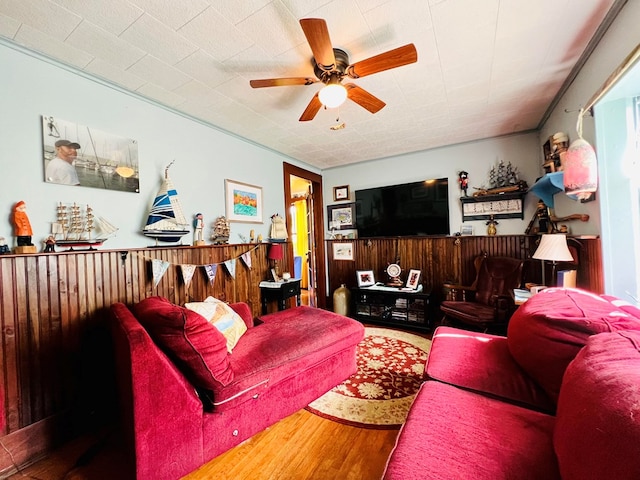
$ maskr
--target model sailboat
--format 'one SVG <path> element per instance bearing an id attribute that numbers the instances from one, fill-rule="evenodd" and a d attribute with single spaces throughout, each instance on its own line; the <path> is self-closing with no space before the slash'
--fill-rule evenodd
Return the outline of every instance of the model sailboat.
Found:
<path id="1" fill-rule="evenodd" d="M 75 203 L 70 206 L 59 203 L 57 209 L 57 221 L 52 224 L 52 234 L 57 245 L 65 247 L 87 247 L 92 250 L 93 247 L 102 245 L 107 239 L 117 231 L 116 227 L 103 218 L 95 216 L 91 207 L 88 204 L 84 209 Z"/>
<path id="2" fill-rule="evenodd" d="M 172 161 L 165 169 L 165 179 L 153 202 L 145 227 L 143 229 L 143 234 L 149 237 L 154 238 L 158 241 L 171 242 L 177 242 L 186 234 L 190 232 L 190 227 L 186 220 L 181 206 L 179 201 L 178 194 L 168 175 L 168 170 L 174 162 Z"/>

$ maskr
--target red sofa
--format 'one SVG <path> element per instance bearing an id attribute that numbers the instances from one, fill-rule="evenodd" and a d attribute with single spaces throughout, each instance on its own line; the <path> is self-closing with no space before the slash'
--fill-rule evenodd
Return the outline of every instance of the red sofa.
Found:
<path id="1" fill-rule="evenodd" d="M 510 322 L 506 337 L 471 332 L 449 327 L 439 327 L 435 332 L 426 372 L 429 379 L 421 387 L 388 461 L 384 480 L 438 479 L 539 480 L 640 479 L 640 309 L 614 298 L 596 295 L 581 290 L 553 288 L 539 293 L 518 308 Z"/>
<path id="2" fill-rule="evenodd" d="M 122 414 L 131 452 L 135 455 L 136 479 L 177 479 L 285 417 L 303 408 L 356 371 L 356 346 L 363 339 L 364 329 L 359 322 L 327 311 L 303 306 L 263 316 L 255 326 L 249 307 L 243 303 L 231 305 L 249 327 L 229 354 L 223 335 L 198 314 L 159 297 L 151 297 L 130 308 L 121 303 L 113 304 L 111 309 L 117 376 Z"/>

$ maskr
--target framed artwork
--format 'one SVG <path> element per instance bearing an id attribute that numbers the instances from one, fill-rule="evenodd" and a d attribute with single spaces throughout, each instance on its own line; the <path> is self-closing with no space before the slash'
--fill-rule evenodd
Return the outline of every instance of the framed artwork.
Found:
<path id="1" fill-rule="evenodd" d="M 347 185 L 343 185 L 345 186 L 338 186 L 333 188 L 333 193 L 334 201 L 339 201 L 348 200 L 350 196 L 349 190 L 349 186 Z"/>
<path id="2" fill-rule="evenodd" d="M 357 283 L 358 287 L 366 287 L 374 285 L 375 281 L 374 274 L 372 270 L 367 270 L 365 271 L 356 271 Z"/>
<path id="3" fill-rule="evenodd" d="M 350 243 L 335 242 L 333 245 L 333 260 L 347 260 L 354 261 L 353 247 L 353 243 L 349 242 Z"/>
<path id="4" fill-rule="evenodd" d="M 228 221 L 247 223 L 263 223 L 263 205 L 262 188 L 257 186 L 246 184 L 232 180 L 225 179 L 225 196 L 226 216 Z"/>
<path id="5" fill-rule="evenodd" d="M 335 228 L 336 229 L 351 229 L 355 228 L 355 203 L 351 203 L 347 204 L 329 205 L 327 207 L 328 225 L 329 229 Z"/>
<path id="6" fill-rule="evenodd" d="M 465 197 L 461 197 L 462 209 L 462 218 L 463 222 L 470 220 L 482 220 L 489 219 L 492 214 L 495 219 L 517 218 L 524 219 L 524 199 L 526 192 L 506 192 L 506 193 L 495 195 L 485 195 Z"/>
<path id="7" fill-rule="evenodd" d="M 460 234 L 464 236 L 473 235 L 473 226 L 471 225 L 463 225 L 461 226 L 461 230 Z"/>
<path id="8" fill-rule="evenodd" d="M 57 184 L 90 187 L 139 193 L 139 173 L 138 144 L 136 140 L 115 135 L 48 115 L 42 115 L 42 136 L 44 171 L 45 182 Z"/>
<path id="9" fill-rule="evenodd" d="M 414 290 L 418 288 L 420 278 L 421 274 L 421 271 L 416 269 L 410 269 L 409 273 L 407 278 L 406 287 Z"/>

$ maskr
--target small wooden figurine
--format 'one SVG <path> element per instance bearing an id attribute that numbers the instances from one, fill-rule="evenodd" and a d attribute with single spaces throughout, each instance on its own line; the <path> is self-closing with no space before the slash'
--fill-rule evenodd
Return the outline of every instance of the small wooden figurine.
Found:
<path id="1" fill-rule="evenodd" d="M 15 204 L 13 218 L 15 235 L 17 238 L 17 246 L 15 249 L 15 253 L 21 254 L 26 253 L 36 253 L 37 249 L 33 244 L 31 240 L 33 233 L 29 219 L 26 212 L 26 205 L 24 201 L 20 201 Z"/>

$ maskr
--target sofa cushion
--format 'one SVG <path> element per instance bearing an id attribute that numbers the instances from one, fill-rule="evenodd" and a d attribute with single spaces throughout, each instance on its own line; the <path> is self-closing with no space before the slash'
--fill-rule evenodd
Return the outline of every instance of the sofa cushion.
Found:
<path id="1" fill-rule="evenodd" d="M 429 378 L 500 399 L 516 404 L 546 412 L 555 412 L 555 405 L 544 391 L 514 360 L 509 351 L 506 337 L 467 331 L 450 327 L 441 326 L 437 328 L 434 334 L 426 371 Z"/>
<path id="2" fill-rule="evenodd" d="M 554 402 L 557 402 L 562 378 L 566 368 L 591 335 L 621 330 L 640 330 L 640 320 L 619 308 L 603 297 L 592 293 L 576 289 L 550 288 L 535 295 L 517 309 L 509 323 L 507 337 L 509 349 L 516 362 L 544 389 Z"/>
<path id="3" fill-rule="evenodd" d="M 435 381 L 427 381 L 422 386 L 414 401 L 405 424 L 402 428 L 395 447 L 388 461 L 384 480 L 461 479 L 488 480 L 506 480 L 510 479 L 529 480 L 551 480 L 560 478 L 552 443 L 554 416 L 530 410 Z"/>
<path id="4" fill-rule="evenodd" d="M 640 479 L 640 332 L 626 331 L 592 336 L 568 367 L 563 380 L 558 406 L 554 443 L 563 479 L 570 480 L 604 478 L 623 480 Z"/>
<path id="5" fill-rule="evenodd" d="M 233 408 L 249 399 L 260 395 L 264 391 L 286 378 L 305 375 L 317 365 L 345 350 L 354 349 L 364 336 L 364 327 L 357 321 L 325 310 L 304 306 L 300 306 L 261 317 L 263 324 L 251 329 L 241 338 L 229 360 L 234 373 L 234 380 L 225 385 L 218 385 L 213 392 L 215 410 L 219 412 Z"/>
<path id="6" fill-rule="evenodd" d="M 200 314 L 220 331 L 226 339 L 227 343 L 227 349 L 231 354 L 233 349 L 242 335 L 247 331 L 247 326 L 241 316 L 237 313 L 227 304 L 209 295 L 203 302 L 190 302 L 185 304 L 185 307 Z"/>
<path id="7" fill-rule="evenodd" d="M 233 372 L 229 364 L 226 339 L 215 327 L 199 314 L 181 306 L 175 305 L 165 298 L 155 296 L 143 300 L 133 308 L 137 318 L 155 342 L 167 355 L 194 385 L 212 391 L 219 383 L 227 385 L 233 378 Z"/>

